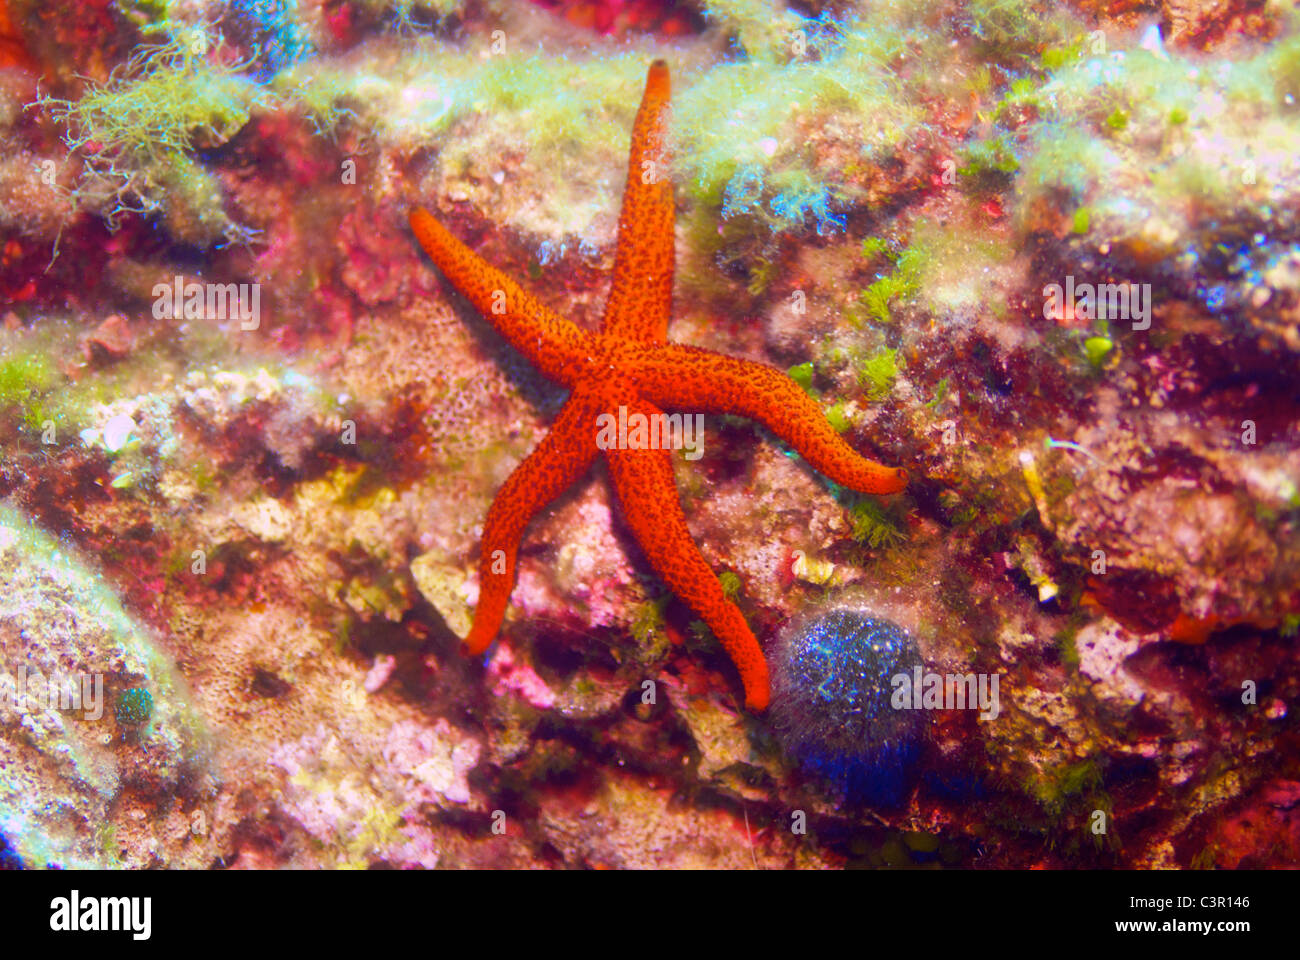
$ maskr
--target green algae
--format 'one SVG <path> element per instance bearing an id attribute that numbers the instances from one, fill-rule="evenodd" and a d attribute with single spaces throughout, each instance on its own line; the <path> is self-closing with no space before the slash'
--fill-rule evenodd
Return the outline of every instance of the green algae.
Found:
<path id="1" fill-rule="evenodd" d="M 846 403 L 838 402 L 823 411 L 826 419 L 833 429 L 840 433 L 845 432 L 853 425 L 846 411 Z"/>
<path id="2" fill-rule="evenodd" d="M 895 381 L 898 375 L 897 356 L 897 349 L 883 349 L 867 358 L 859 367 L 859 381 L 866 389 L 868 398 L 875 402 L 883 401 L 892 393 Z"/>
<path id="3" fill-rule="evenodd" d="M 24 424 L 30 429 L 39 430 L 51 416 L 44 397 L 61 378 L 44 352 L 28 351 L 11 356 L 0 362 L 0 411 L 18 411 Z"/>
<path id="4" fill-rule="evenodd" d="M 842 171 L 828 168 L 800 128 L 818 128 L 833 118 L 840 133 L 859 146 L 858 161 L 870 164 L 898 148 L 920 123 L 920 113 L 907 100 L 895 77 L 885 66 L 889 52 L 857 32 L 848 33 L 842 50 L 822 61 L 781 64 L 760 60 L 719 64 L 701 75 L 677 96 L 673 132 L 677 152 L 676 163 L 686 191 L 700 203 L 720 204 L 723 217 L 744 216 L 763 228 L 776 231 L 812 225 L 821 233 L 834 228 L 838 211 L 866 202 L 866 191 Z"/>
<path id="5" fill-rule="evenodd" d="M 797 385 L 807 393 L 814 394 L 812 387 L 812 381 L 814 368 L 811 360 L 788 368 L 787 374 Z"/>
<path id="6" fill-rule="evenodd" d="M 659 596 L 634 604 L 629 609 L 630 620 L 628 626 L 629 632 L 636 642 L 635 659 L 641 666 L 650 667 L 661 662 L 669 653 L 671 645 L 666 628 L 665 612 L 674 595 L 669 592 L 665 592 Z M 595 695 L 593 690 L 588 696 Z"/>
<path id="7" fill-rule="evenodd" d="M 1005 63 L 1018 65 L 1048 49 L 1060 50 L 1070 37 L 1078 33 L 1081 24 L 1068 11 L 1050 3 L 1028 2 L 1024 0 L 969 0 L 965 10 L 978 53 L 995 58 Z"/>
<path id="8" fill-rule="evenodd" d="M 439 176 L 491 201 L 500 192 L 478 184 L 490 180 L 503 156 L 528 165 L 540 204 L 531 214 L 536 232 L 581 234 L 617 204 L 630 128 L 644 81 L 645 57 L 622 55 L 587 60 L 506 53 L 488 58 L 421 39 L 376 67 L 303 63 L 278 74 L 272 85 L 289 102 L 298 104 L 322 131 L 350 123 L 384 143 L 408 145 L 442 144 L 434 162 Z M 905 99 L 899 82 L 886 63 L 898 44 L 877 32 L 850 32 L 819 60 L 782 62 L 769 58 L 718 64 L 704 71 L 674 69 L 674 107 L 671 131 L 675 180 L 692 199 L 773 231 L 801 228 L 810 223 L 820 230 L 838 229 L 840 211 L 866 201 L 866 188 L 851 173 L 827 164 L 803 131 L 834 120 L 835 142 L 856 145 L 859 160 L 870 165 L 901 145 L 921 123 L 921 111 Z M 753 282 L 761 289 L 765 279 L 761 270 Z M 546 155 L 546 165 L 529 159 Z"/>
<path id="9" fill-rule="evenodd" d="M 78 101 L 48 101 L 56 104 L 55 118 L 70 125 L 69 146 L 77 149 L 93 142 L 97 150 L 113 153 L 121 162 L 140 168 L 175 153 L 224 143 L 248 121 L 250 108 L 257 99 L 256 85 L 237 73 L 237 67 L 213 66 L 207 52 L 217 38 L 200 27 L 181 32 L 169 43 L 142 47 L 102 85 L 92 85 Z"/>
<path id="10" fill-rule="evenodd" d="M 1083 806 L 1095 807 L 1100 804 L 1104 795 L 1102 773 L 1096 758 L 1090 757 L 1073 762 L 1066 762 L 1044 771 L 1043 776 L 1033 784 L 1038 798 L 1049 813 L 1063 815 L 1067 808 Z"/>
<path id="11" fill-rule="evenodd" d="M 786 60 L 796 56 L 800 39 L 807 43 L 807 33 L 801 38 L 796 34 L 804 24 L 804 19 L 785 7 L 784 3 L 758 0 L 703 0 L 702 7 L 706 18 L 719 30 L 732 36 L 737 44 L 754 60 Z"/>
<path id="12" fill-rule="evenodd" d="M 874 236 L 869 236 L 862 241 L 861 248 L 861 254 L 864 259 L 870 260 L 882 256 L 887 255 L 889 251 L 889 245 L 884 239 Z"/>
<path id="13" fill-rule="evenodd" d="M 853 527 L 852 536 L 858 542 L 873 549 L 884 550 L 896 547 L 908 539 L 904 526 L 905 522 L 896 504 L 885 508 L 875 498 L 865 497 L 858 500 L 851 509 L 850 514 Z"/>
<path id="14" fill-rule="evenodd" d="M 964 164 L 956 171 L 963 177 L 968 178 L 977 189 L 988 190 L 1005 186 L 1011 176 L 1019 170 L 1020 164 L 1011 145 L 1005 136 L 999 134 L 985 140 L 977 141 L 960 151 Z"/>
<path id="15" fill-rule="evenodd" d="M 926 407 L 933 411 L 937 411 L 944 403 L 948 397 L 950 390 L 950 377 L 944 377 L 935 386 L 932 398 L 926 403 Z"/>
<path id="16" fill-rule="evenodd" d="M 747 287 L 747 291 L 751 296 L 760 297 L 767 292 L 777 272 L 777 265 L 767 260 L 762 260 L 751 269 L 750 276 L 750 281 Z"/>
<path id="17" fill-rule="evenodd" d="M 7 406 L 16 406 L 31 398 L 33 394 L 45 391 L 55 382 L 56 376 L 54 370 L 47 357 L 31 353 L 17 356 L 12 356 L 0 362 L 0 404 Z"/>
<path id="18" fill-rule="evenodd" d="M 724 571 L 718 575 L 718 579 L 721 585 L 724 597 L 732 601 L 740 592 L 742 585 L 740 578 L 734 573 L 730 571 Z"/>
<path id="19" fill-rule="evenodd" d="M 1076 670 L 1081 662 L 1076 643 L 1077 627 L 1070 627 L 1059 632 L 1052 638 L 1062 663 L 1073 670 Z"/>
<path id="20" fill-rule="evenodd" d="M 892 323 L 894 319 L 890 306 L 892 301 L 913 295 L 918 290 L 917 271 L 913 263 L 904 263 L 901 257 L 898 270 L 876 280 L 860 294 L 860 301 L 867 314 L 868 318 L 875 322 L 885 324 Z"/>
<path id="21" fill-rule="evenodd" d="M 1290 71 L 1300 40 L 1293 36 L 1235 58 L 1208 61 L 1174 51 L 1131 47 L 1104 57 L 1084 56 L 1055 63 L 1036 94 L 1042 114 L 1028 126 L 1017 184 L 1017 218 L 1024 227 L 1039 209 L 1062 205 L 1088 208 L 1087 232 L 1138 245 L 1149 253 L 1173 251 L 1190 218 L 1209 220 L 1252 214 L 1265 194 L 1293 181 L 1282 158 L 1300 133 L 1299 120 L 1279 79 Z M 1124 191 L 1111 189 L 1116 182 L 1131 184 Z M 1075 233 L 1083 233 L 1076 215 Z"/>
<path id="22" fill-rule="evenodd" d="M 1039 62 L 1042 69 L 1049 72 L 1058 70 L 1080 59 L 1083 55 L 1084 40 L 1080 38 L 1069 43 L 1049 45 L 1040 54 Z"/>
<path id="23" fill-rule="evenodd" d="M 239 72 L 245 64 L 223 64 L 208 55 L 222 38 L 204 23 L 191 27 L 175 26 L 169 42 L 139 47 L 127 62 L 115 68 L 105 84 L 91 84 L 77 101 L 42 98 L 55 120 L 65 126 L 64 143 L 83 158 L 85 169 L 73 195 L 78 201 L 101 209 L 109 226 L 116 226 L 122 212 L 163 212 L 173 224 L 185 224 L 177 239 L 208 246 L 222 239 L 247 241 L 249 233 L 226 215 L 217 183 L 190 155 L 196 150 L 224 144 L 248 122 L 253 107 L 267 104 L 265 93 Z"/>
<path id="24" fill-rule="evenodd" d="M 1114 344 L 1108 337 L 1095 336 L 1086 339 L 1083 345 L 1085 354 L 1090 364 L 1100 368 L 1113 348 Z"/>
<path id="25" fill-rule="evenodd" d="M 865 313 L 866 319 L 879 324 L 892 324 L 895 319 L 892 310 L 892 303 L 913 298 L 921 290 L 923 274 L 933 258 L 929 242 L 920 238 L 922 234 L 928 236 L 934 232 L 923 222 L 917 227 L 917 240 L 895 254 L 886 242 L 876 237 L 867 237 L 862 244 L 862 255 L 868 260 L 883 260 L 891 265 L 890 269 L 877 275 L 877 279 L 859 294 L 857 306 Z"/>

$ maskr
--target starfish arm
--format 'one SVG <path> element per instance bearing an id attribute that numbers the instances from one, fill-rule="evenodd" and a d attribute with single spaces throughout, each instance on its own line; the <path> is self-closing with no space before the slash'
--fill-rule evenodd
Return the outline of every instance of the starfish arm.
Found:
<path id="1" fill-rule="evenodd" d="M 880 494 L 899 492 L 907 485 L 907 472 L 866 459 L 854 451 L 830 425 L 818 404 L 784 373 L 767 365 L 681 344 L 664 344 L 643 353 L 629 369 L 646 400 L 673 408 L 732 414 L 757 420 L 801 454 L 812 466 L 834 482 L 860 492 Z"/>
<path id="2" fill-rule="evenodd" d="M 709 625 L 738 669 L 744 686 L 746 707 L 757 713 L 766 709 L 770 698 L 770 683 L 767 665 L 760 647 L 738 607 L 725 597 L 720 581 L 700 553 L 691 536 L 675 488 L 669 450 L 607 450 L 606 454 L 614 487 L 624 519 L 650 563 L 668 587 Z M 656 415 L 659 411 L 647 403 L 632 404 L 638 412 Z"/>
<path id="3" fill-rule="evenodd" d="M 603 322 L 603 332 L 630 340 L 664 342 L 670 317 L 675 259 L 674 234 L 675 211 L 666 150 L 666 123 L 670 97 L 670 85 L 667 64 L 658 59 L 649 68 L 644 95 L 633 129 L 627 179 L 620 216 L 613 280 Z"/>
<path id="4" fill-rule="evenodd" d="M 464 640 L 464 652 L 469 655 L 478 655 L 487 649 L 498 633 L 515 583 L 517 553 L 524 531 L 535 514 L 558 496 L 589 468 L 596 455 L 594 422 L 597 415 L 607 405 L 595 390 L 578 388 L 570 397 L 558 415 L 551 429 L 538 446 L 514 471 L 499 490 L 488 511 L 483 530 L 479 565 L 480 593 L 471 628 Z"/>
<path id="5" fill-rule="evenodd" d="M 573 385 L 578 367 L 592 351 L 593 337 L 579 327 L 545 307 L 502 272 L 491 266 L 455 237 L 424 208 L 416 207 L 410 212 L 409 221 L 416 238 L 428 255 L 450 281 L 508 341 L 550 379 L 567 386 Z"/>

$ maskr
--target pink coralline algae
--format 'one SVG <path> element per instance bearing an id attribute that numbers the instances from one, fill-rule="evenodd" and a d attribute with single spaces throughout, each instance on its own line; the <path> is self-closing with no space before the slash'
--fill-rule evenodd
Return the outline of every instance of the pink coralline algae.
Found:
<path id="1" fill-rule="evenodd" d="M 514 695 L 541 709 L 550 709 L 556 701 L 555 694 L 526 662 L 520 662 L 508 643 L 502 642 L 497 645 L 488 664 L 487 674 L 494 694 L 498 696 Z"/>

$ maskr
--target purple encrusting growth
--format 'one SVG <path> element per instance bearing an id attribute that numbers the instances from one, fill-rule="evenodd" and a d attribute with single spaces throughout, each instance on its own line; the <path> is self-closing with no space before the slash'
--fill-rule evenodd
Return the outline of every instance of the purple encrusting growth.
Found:
<path id="1" fill-rule="evenodd" d="M 843 789 L 848 800 L 875 805 L 892 805 L 900 802 L 911 779 L 909 771 L 918 754 L 925 721 L 923 714 L 891 707 L 892 676 L 908 673 L 923 661 L 912 637 L 898 624 L 872 616 L 869 610 L 853 605 L 841 605 L 794 621 L 782 632 L 773 656 L 773 696 L 770 715 L 785 749 L 804 765 Z"/>
<path id="2" fill-rule="evenodd" d="M 10 846 L 5 836 L 0 833 L 0 870 L 14 870 L 23 869 L 24 865 L 22 860 Z"/>

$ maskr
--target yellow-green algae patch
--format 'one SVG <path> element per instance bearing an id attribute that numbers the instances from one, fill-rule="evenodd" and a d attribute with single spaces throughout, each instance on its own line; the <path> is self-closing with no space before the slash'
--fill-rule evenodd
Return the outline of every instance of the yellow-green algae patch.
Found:
<path id="1" fill-rule="evenodd" d="M 205 24 L 176 29 L 173 38 L 164 44 L 140 46 L 129 60 L 115 69 L 105 84 L 92 84 L 77 101 L 44 99 L 55 120 L 65 126 L 64 143 L 83 158 L 85 168 L 73 195 L 79 202 L 102 213 L 109 224 L 115 227 L 122 212 L 162 212 L 178 240 L 206 246 L 221 240 L 247 240 L 250 233 L 225 214 L 221 189 L 213 176 L 190 156 L 196 150 L 220 146 L 236 134 L 248 121 L 255 106 L 269 104 L 264 91 L 239 72 L 244 64 L 220 64 L 208 54 L 221 43 L 221 36 Z"/>

